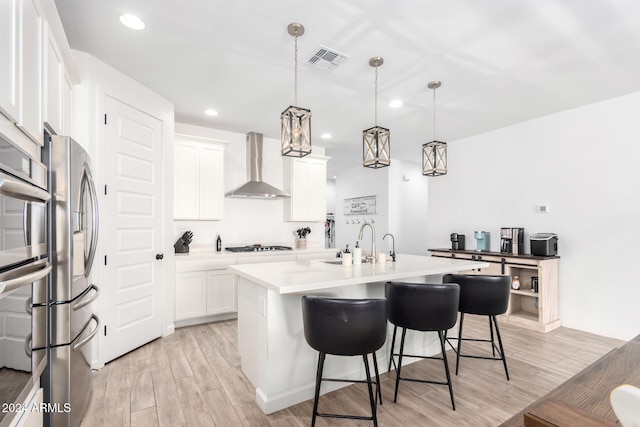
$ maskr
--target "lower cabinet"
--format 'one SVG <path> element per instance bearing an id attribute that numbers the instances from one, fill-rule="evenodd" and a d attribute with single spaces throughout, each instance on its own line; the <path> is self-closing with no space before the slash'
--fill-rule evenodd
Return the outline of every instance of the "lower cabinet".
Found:
<path id="1" fill-rule="evenodd" d="M 221 320 L 234 317 L 237 310 L 237 287 L 234 279 L 227 269 L 228 265 L 235 264 L 235 260 L 231 262 L 225 262 L 215 261 L 177 262 L 176 267 L 175 319 L 179 326 L 217 320 Z"/>
<path id="2" fill-rule="evenodd" d="M 503 319 L 508 323 L 518 326 L 543 332 L 547 332 L 558 328 L 561 324 L 558 313 L 558 263 L 559 257 L 545 257 L 526 255 L 503 254 L 494 252 L 457 251 L 445 249 L 431 249 L 430 251 L 433 256 L 484 261 L 490 263 L 488 268 L 461 271 L 462 274 L 507 275 L 513 277 L 517 276 L 520 283 L 520 289 L 511 289 L 509 305 Z"/>
<path id="3" fill-rule="evenodd" d="M 226 270 L 207 271 L 206 280 L 206 314 L 210 315 L 237 312 L 237 289 L 234 278 Z"/>

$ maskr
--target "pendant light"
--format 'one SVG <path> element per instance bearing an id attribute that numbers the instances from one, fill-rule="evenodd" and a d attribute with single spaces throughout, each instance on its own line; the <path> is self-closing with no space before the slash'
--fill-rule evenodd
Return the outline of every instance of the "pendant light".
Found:
<path id="1" fill-rule="evenodd" d="M 378 84 L 378 67 L 382 65 L 384 61 L 382 57 L 374 57 L 369 60 L 369 65 L 375 68 L 375 96 L 374 119 L 374 126 L 363 131 L 363 167 L 378 168 L 385 167 L 390 165 L 390 133 L 389 129 L 381 127 L 377 125 L 377 106 Z"/>
<path id="2" fill-rule="evenodd" d="M 436 136 L 436 89 L 441 86 L 441 81 L 433 81 L 428 84 L 428 88 L 433 90 L 433 141 L 423 144 L 422 149 L 422 174 L 426 176 L 436 176 L 445 175 L 447 172 L 447 146 L 446 142 L 437 141 Z"/>
<path id="3" fill-rule="evenodd" d="M 304 35 L 304 25 L 297 23 L 292 23 L 288 25 L 288 33 L 293 36 L 295 41 L 294 58 L 294 105 L 289 106 L 281 115 L 281 152 L 283 156 L 296 157 L 304 157 L 312 152 L 311 141 L 311 110 L 297 107 L 297 89 L 298 37 Z"/>

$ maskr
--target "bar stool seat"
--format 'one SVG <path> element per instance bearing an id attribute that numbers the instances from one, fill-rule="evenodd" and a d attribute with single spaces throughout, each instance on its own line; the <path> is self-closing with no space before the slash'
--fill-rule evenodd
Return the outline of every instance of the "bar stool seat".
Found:
<path id="1" fill-rule="evenodd" d="M 388 304 L 388 320 L 396 327 L 402 328 L 400 352 L 394 355 L 393 343 L 390 357 L 399 356 L 396 371 L 396 380 L 394 396 L 394 402 L 397 401 L 400 380 L 444 385 L 448 386 L 452 407 L 455 411 L 455 403 L 445 347 L 445 332 L 456 324 L 460 290 L 457 284 L 423 284 L 396 282 L 387 282 L 385 288 Z M 403 377 L 401 373 L 403 357 L 414 357 L 443 360 L 447 382 Z M 440 342 L 442 357 L 404 354 L 404 350 L 406 330 L 420 331 L 437 331 Z"/>
<path id="2" fill-rule="evenodd" d="M 443 283 L 457 283 L 460 287 L 460 298 L 459 307 L 460 317 L 456 355 L 456 376 L 458 372 L 460 357 L 494 360 L 502 360 L 507 380 L 509 380 L 507 363 L 496 316 L 505 313 L 509 302 L 512 277 L 503 275 L 482 275 L 448 274 L 443 277 Z M 465 314 L 481 315 L 489 318 L 490 339 L 464 338 L 462 333 Z M 461 351 L 463 341 L 487 342 L 491 343 L 493 357 L 464 354 Z M 494 328 L 498 343 L 497 347 L 494 338 Z M 495 357 L 497 352 L 499 357 Z"/>
<path id="3" fill-rule="evenodd" d="M 383 299 L 346 299 L 309 296 L 303 296 L 302 301 L 302 309 L 305 338 L 309 346 L 319 352 L 312 418 L 312 426 L 315 425 L 316 417 L 341 418 L 371 420 L 377 426 L 376 404 L 378 397 L 382 405 L 382 399 L 377 361 L 375 352 L 383 346 L 386 339 L 387 325 L 387 301 Z M 322 381 L 353 382 L 367 383 L 372 416 L 319 413 L 318 407 L 321 385 Z M 366 374 L 366 380 L 339 379 L 322 377 L 326 354 L 341 356 L 362 356 Z M 368 358 L 368 354 L 373 354 L 375 381 L 371 380 Z M 376 384 L 376 394 L 373 393 L 373 384 Z"/>

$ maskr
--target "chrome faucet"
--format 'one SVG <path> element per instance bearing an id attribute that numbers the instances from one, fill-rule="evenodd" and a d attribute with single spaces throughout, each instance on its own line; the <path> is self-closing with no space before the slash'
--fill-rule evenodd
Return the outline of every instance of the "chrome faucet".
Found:
<path id="1" fill-rule="evenodd" d="M 383 237 L 383 241 L 387 236 L 390 236 L 392 239 L 392 251 L 390 251 L 390 255 L 392 259 L 393 263 L 394 262 L 396 261 L 395 244 L 395 240 L 394 236 L 390 233 L 386 233 Z"/>
<path id="2" fill-rule="evenodd" d="M 363 231 L 365 226 L 369 226 L 371 228 L 372 236 L 371 252 L 369 256 L 366 257 L 366 260 L 371 263 L 375 263 L 376 262 L 376 258 L 375 233 L 375 229 L 373 225 L 372 224 L 365 221 L 362 225 L 360 229 L 358 240 L 362 240 L 363 236 Z"/>

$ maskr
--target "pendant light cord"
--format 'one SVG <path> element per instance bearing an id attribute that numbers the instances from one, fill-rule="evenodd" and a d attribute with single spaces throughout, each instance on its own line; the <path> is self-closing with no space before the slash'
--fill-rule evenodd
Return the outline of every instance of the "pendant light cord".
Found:
<path id="1" fill-rule="evenodd" d="M 433 91 L 433 140 L 436 141 L 436 89 L 434 86 Z"/>
<path id="2" fill-rule="evenodd" d="M 297 70 L 298 60 L 298 39 L 297 32 L 294 38 L 295 42 L 294 43 L 295 47 L 294 48 L 294 104 L 292 105 L 297 106 L 297 86 L 298 74 Z"/>
<path id="3" fill-rule="evenodd" d="M 378 66 L 376 66 L 375 69 L 375 81 L 374 100 L 375 98 L 374 107 L 374 126 L 378 127 L 377 126 L 377 114 L 378 110 L 377 106 L 378 98 Z"/>

